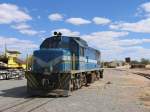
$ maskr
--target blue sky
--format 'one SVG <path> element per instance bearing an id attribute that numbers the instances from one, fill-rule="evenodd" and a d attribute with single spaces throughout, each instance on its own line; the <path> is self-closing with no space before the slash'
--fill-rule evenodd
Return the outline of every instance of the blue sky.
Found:
<path id="1" fill-rule="evenodd" d="M 74 36 L 79 36 L 88 42 L 90 46 L 99 49 L 102 53 L 102 60 L 119 60 L 129 56 L 133 59 L 148 58 L 150 57 L 150 0 L 60 0 L 46 0 L 42 1 L 32 0 L 1 0 L 0 3 L 0 51 L 2 52 L 6 43 L 9 49 L 15 50 L 19 50 L 22 52 L 22 56 L 25 57 L 27 53 L 32 54 L 33 50 L 37 49 L 44 38 L 51 36 L 53 31 L 59 31 L 63 33 L 63 35 Z"/>

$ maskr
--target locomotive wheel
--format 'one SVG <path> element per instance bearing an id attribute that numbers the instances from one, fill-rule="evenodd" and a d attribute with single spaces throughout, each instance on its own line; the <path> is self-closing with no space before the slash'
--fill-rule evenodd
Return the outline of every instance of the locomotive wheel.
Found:
<path id="1" fill-rule="evenodd" d="M 73 82 L 72 78 L 69 82 L 69 90 L 72 91 L 73 91 Z"/>
<path id="2" fill-rule="evenodd" d="M 76 79 L 71 80 L 73 81 L 73 90 L 76 90 L 77 88 L 77 83 Z"/>
<path id="3" fill-rule="evenodd" d="M 78 87 L 76 88 L 80 89 L 82 86 L 82 77 L 81 76 L 83 75 L 79 74 L 78 73 L 77 81 L 77 85 Z"/>
<path id="4" fill-rule="evenodd" d="M 92 83 L 96 81 L 96 76 L 95 72 L 93 72 L 91 73 L 92 77 L 92 82 L 91 80 Z"/>
<path id="5" fill-rule="evenodd" d="M 97 71 L 96 74 L 97 80 L 101 79 L 100 78 L 100 72 Z"/>
<path id="6" fill-rule="evenodd" d="M 81 89 L 83 85 L 84 86 L 86 82 L 85 79 L 85 75 L 83 74 L 81 74 L 81 80 L 80 78 L 81 87 L 80 87 Z"/>
<path id="7" fill-rule="evenodd" d="M 81 80 L 82 79 L 77 79 L 77 89 L 80 89 L 82 87 Z"/>
<path id="8" fill-rule="evenodd" d="M 83 77 L 83 86 L 86 86 L 87 85 L 86 74 L 84 74 Z"/>

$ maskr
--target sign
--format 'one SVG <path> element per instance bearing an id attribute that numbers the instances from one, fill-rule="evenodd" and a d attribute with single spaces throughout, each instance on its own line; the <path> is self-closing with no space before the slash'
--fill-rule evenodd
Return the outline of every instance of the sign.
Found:
<path id="1" fill-rule="evenodd" d="M 130 63 L 131 61 L 130 57 L 126 57 L 125 60 L 126 63 Z"/>

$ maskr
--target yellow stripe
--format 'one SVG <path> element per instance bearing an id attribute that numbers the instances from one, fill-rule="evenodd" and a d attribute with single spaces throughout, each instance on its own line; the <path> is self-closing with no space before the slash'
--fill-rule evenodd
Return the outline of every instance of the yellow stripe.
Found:
<path id="1" fill-rule="evenodd" d="M 28 75 L 28 78 L 27 78 L 30 83 L 31 84 L 35 87 L 38 87 L 36 83 L 35 83 L 33 78 L 32 75 Z"/>
<path id="2" fill-rule="evenodd" d="M 28 72 L 28 73 L 25 74 L 26 78 L 27 78 L 28 82 L 30 82 L 31 85 L 35 87 L 38 87 L 39 84 L 35 78 L 32 74 Z"/>
<path id="3" fill-rule="evenodd" d="M 29 76 L 31 77 L 33 82 L 37 85 L 38 85 L 38 83 L 34 76 L 32 75 Z"/>
<path id="4" fill-rule="evenodd" d="M 29 87 L 34 87 L 34 86 L 30 80 L 28 78 L 27 83 Z"/>
<path id="5" fill-rule="evenodd" d="M 36 87 L 36 86 L 32 80 L 31 77 L 28 76 L 27 80 L 28 79 L 27 81 L 29 82 L 30 86 L 35 87 Z"/>
<path id="6" fill-rule="evenodd" d="M 34 87 L 31 81 L 28 80 L 27 83 L 29 87 Z"/>

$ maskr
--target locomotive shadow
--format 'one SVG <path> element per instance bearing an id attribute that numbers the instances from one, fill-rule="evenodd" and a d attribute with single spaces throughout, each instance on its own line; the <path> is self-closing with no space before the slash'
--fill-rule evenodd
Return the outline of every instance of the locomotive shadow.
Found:
<path id="1" fill-rule="evenodd" d="M 1 91 L 0 96 L 2 97 L 6 97 L 19 98 L 29 98 L 30 97 L 27 93 L 26 88 L 27 90 L 26 86 L 22 86 L 20 87 L 16 87 L 8 89 L 2 90 Z"/>
<path id="2" fill-rule="evenodd" d="M 62 96 L 49 95 L 47 96 L 39 96 L 35 95 L 33 96 L 34 95 L 29 95 L 27 92 L 27 87 L 26 86 L 22 86 L 20 87 L 16 87 L 8 89 L 2 90 L 0 91 L 1 93 L 0 92 L 0 97 L 4 97 L 19 98 L 25 98 L 23 99 L 32 98 L 66 98 Z"/>

